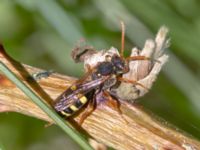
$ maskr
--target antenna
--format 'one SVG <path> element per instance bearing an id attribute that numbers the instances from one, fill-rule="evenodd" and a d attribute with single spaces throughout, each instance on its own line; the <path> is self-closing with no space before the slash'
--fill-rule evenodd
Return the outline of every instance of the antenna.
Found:
<path id="1" fill-rule="evenodd" d="M 122 58 L 124 55 L 124 45 L 125 31 L 125 25 L 123 21 L 120 21 L 121 27 L 121 47 L 120 54 Z"/>

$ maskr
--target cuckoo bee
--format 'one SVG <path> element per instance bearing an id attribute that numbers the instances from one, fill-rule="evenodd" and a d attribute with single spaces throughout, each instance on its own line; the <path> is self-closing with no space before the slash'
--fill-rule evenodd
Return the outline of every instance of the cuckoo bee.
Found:
<path id="1" fill-rule="evenodd" d="M 139 85 L 145 88 L 144 86 L 140 84 L 136 81 L 129 80 L 122 77 L 123 74 L 128 72 L 129 70 L 129 63 L 130 61 L 139 60 L 147 60 L 148 58 L 144 56 L 135 56 L 126 58 L 123 56 L 124 50 L 124 34 L 125 30 L 124 25 L 125 24 L 121 23 L 122 27 L 122 37 L 121 41 L 122 45 L 120 53 L 120 55 L 116 54 L 110 55 L 106 55 L 105 57 L 105 61 L 97 63 L 97 64 L 94 68 L 89 67 L 88 72 L 84 77 L 71 86 L 63 93 L 58 97 L 54 106 L 55 110 L 63 116 L 67 117 L 71 116 L 81 109 L 87 102 L 88 104 L 86 110 L 82 115 L 80 121 L 81 124 L 85 118 L 93 111 L 98 103 L 103 100 L 109 99 L 112 95 L 110 92 L 110 88 L 114 86 L 118 82 L 126 82 Z"/>

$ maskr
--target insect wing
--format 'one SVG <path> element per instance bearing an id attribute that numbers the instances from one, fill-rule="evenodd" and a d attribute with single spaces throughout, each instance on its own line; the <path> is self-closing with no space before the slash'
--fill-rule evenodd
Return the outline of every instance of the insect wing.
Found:
<path id="1" fill-rule="evenodd" d="M 74 103 L 80 98 L 99 86 L 106 81 L 109 77 L 110 76 L 106 76 L 95 80 L 90 81 L 85 83 L 75 84 L 71 86 L 63 93 L 57 98 L 57 102 L 54 107 L 57 111 L 61 111 L 68 107 L 72 104 Z"/>
<path id="2" fill-rule="evenodd" d="M 55 102 L 54 108 L 58 111 L 60 111 L 64 109 L 65 107 L 65 102 L 66 104 L 67 105 L 71 104 L 77 99 L 74 99 L 74 97 L 76 94 L 76 92 L 72 92 L 74 91 L 70 88 L 72 87 L 70 87 L 56 99 L 56 104 Z"/>

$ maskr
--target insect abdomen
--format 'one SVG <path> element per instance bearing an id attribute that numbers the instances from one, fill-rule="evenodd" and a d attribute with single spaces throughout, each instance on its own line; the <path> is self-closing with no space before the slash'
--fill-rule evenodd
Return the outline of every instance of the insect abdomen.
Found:
<path id="1" fill-rule="evenodd" d="M 80 109 L 83 105 L 87 103 L 88 100 L 86 96 L 82 96 L 79 98 L 73 103 L 62 111 L 61 110 L 61 114 L 67 117 L 71 116 L 72 115 Z"/>

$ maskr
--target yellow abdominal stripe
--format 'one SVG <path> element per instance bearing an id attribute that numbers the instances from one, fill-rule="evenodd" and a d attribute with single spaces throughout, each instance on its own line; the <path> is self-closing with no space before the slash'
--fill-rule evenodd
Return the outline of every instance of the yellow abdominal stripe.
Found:
<path id="1" fill-rule="evenodd" d="M 80 102 L 83 104 L 85 104 L 87 102 L 87 98 L 84 96 L 83 96 L 79 98 Z M 71 105 L 69 108 L 73 111 L 74 111 L 74 112 L 79 110 L 80 109 L 75 106 L 75 105 Z M 65 111 L 61 111 L 62 114 L 66 116 L 71 116 L 72 114 L 64 112 Z"/>
<path id="2" fill-rule="evenodd" d="M 87 98 L 84 96 L 83 95 L 80 99 L 81 103 L 84 104 L 87 102 Z"/>
<path id="3" fill-rule="evenodd" d="M 70 116 L 72 115 L 63 111 L 61 111 L 62 114 L 66 116 Z"/>
<path id="4" fill-rule="evenodd" d="M 75 91 L 77 89 L 76 85 L 72 85 L 71 88 L 71 90 Z"/>
<path id="5" fill-rule="evenodd" d="M 79 99 L 82 104 L 85 104 L 87 102 L 87 98 L 85 96 L 83 96 L 80 98 Z M 75 105 L 71 105 L 70 108 L 70 109 L 74 111 L 78 111 L 79 107 L 78 109 Z"/>
<path id="6" fill-rule="evenodd" d="M 71 110 L 75 111 L 79 110 L 78 109 L 76 106 L 72 105 L 70 107 Z"/>

